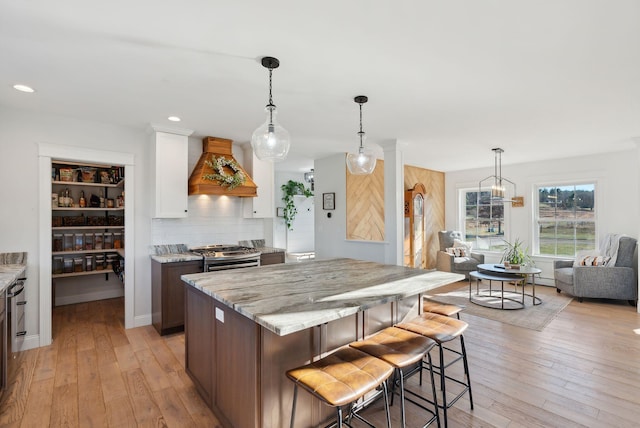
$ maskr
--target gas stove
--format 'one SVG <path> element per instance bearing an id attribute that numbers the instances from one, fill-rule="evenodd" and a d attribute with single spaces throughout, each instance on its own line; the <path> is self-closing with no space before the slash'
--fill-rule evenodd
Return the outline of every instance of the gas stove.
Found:
<path id="1" fill-rule="evenodd" d="M 261 252 L 254 248 L 230 244 L 217 244 L 191 248 L 190 251 L 199 254 L 203 256 L 204 268 L 205 272 L 256 266 L 260 266 L 260 258 Z"/>

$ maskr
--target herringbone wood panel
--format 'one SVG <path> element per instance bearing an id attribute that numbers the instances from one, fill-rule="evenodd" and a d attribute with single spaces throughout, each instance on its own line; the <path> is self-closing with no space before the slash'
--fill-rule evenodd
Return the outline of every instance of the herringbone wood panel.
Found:
<path id="1" fill-rule="evenodd" d="M 379 160 L 373 173 L 369 175 L 351 175 L 345 167 L 347 204 L 346 210 L 347 216 L 346 221 L 347 239 L 359 240 L 384 241 L 384 162 Z"/>

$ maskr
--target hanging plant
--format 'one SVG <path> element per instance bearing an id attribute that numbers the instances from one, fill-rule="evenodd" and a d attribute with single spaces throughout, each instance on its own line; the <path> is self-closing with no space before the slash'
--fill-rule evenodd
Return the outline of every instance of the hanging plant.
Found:
<path id="1" fill-rule="evenodd" d="M 210 161 L 206 159 L 205 164 L 211 168 L 214 172 L 214 174 L 204 174 L 202 178 L 212 181 L 217 181 L 221 186 L 226 187 L 231 190 L 245 183 L 246 177 L 242 170 L 235 160 L 226 158 L 223 156 L 217 157 L 213 154 Z M 235 173 L 232 175 L 228 174 L 225 170 L 226 166 Z"/>
<path id="2" fill-rule="evenodd" d="M 284 210 L 284 218 L 287 229 L 292 230 L 292 223 L 297 213 L 297 209 L 294 202 L 294 195 L 301 195 L 307 197 L 313 197 L 313 192 L 305 187 L 303 183 L 290 180 L 280 187 L 284 194 L 282 198 L 285 204 Z"/>

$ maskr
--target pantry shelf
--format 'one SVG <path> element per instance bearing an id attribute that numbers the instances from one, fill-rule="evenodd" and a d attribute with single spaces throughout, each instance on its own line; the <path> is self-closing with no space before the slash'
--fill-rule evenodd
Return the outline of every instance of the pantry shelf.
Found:
<path id="1" fill-rule="evenodd" d="M 86 271 L 81 272 L 77 272 L 58 274 L 53 274 L 52 277 L 53 279 L 60 278 L 74 277 L 81 276 L 101 274 L 106 274 L 113 273 L 115 272 L 111 269 L 104 269 L 100 270 Z"/>

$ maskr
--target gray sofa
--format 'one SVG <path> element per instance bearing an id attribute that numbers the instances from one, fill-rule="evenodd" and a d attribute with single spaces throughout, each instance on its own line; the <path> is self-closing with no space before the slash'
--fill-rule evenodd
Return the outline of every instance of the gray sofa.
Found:
<path id="1" fill-rule="evenodd" d="M 638 297 L 637 266 L 638 255 L 637 251 L 637 240 L 630 237 L 621 237 L 615 266 L 575 266 L 573 260 L 560 260 L 554 261 L 554 275 L 555 285 L 558 293 L 564 291 L 576 297 L 581 301 L 585 298 L 594 298 L 626 300 L 632 305 L 636 306 Z"/>
<path id="2" fill-rule="evenodd" d="M 454 256 L 446 252 L 446 248 L 454 247 L 454 240 L 457 239 L 464 241 L 464 237 L 460 231 L 440 231 L 438 233 L 440 249 L 437 254 L 436 265 L 437 270 L 442 271 L 463 274 L 468 280 L 470 272 L 476 270 L 478 265 L 484 263 L 484 255 L 477 253 L 471 253 L 470 257 L 462 258 L 454 258 Z"/>

